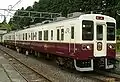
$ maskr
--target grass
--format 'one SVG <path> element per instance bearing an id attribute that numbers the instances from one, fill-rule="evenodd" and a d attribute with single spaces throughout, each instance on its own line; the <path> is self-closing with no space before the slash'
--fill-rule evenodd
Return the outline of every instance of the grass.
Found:
<path id="1" fill-rule="evenodd" d="M 120 52 L 120 41 L 117 41 L 116 44 L 116 51 L 119 52 Z"/>

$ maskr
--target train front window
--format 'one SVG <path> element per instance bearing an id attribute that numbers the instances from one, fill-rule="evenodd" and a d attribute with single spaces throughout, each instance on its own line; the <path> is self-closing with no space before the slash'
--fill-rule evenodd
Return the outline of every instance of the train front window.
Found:
<path id="1" fill-rule="evenodd" d="M 97 40 L 103 40 L 103 26 L 101 25 L 97 25 Z"/>
<path id="2" fill-rule="evenodd" d="M 93 21 L 85 20 L 83 20 L 82 23 L 82 40 L 93 40 L 93 33 L 94 35 L 93 28 Z"/>
<path id="3" fill-rule="evenodd" d="M 115 23 L 107 22 L 107 39 L 108 41 L 112 41 L 115 40 Z"/>

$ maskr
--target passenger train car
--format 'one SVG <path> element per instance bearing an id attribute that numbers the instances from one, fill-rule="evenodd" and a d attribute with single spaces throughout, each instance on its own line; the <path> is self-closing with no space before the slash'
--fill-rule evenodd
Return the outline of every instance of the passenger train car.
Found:
<path id="1" fill-rule="evenodd" d="M 51 56 L 56 58 L 57 65 L 58 64 L 62 66 L 72 67 L 79 71 L 91 71 L 97 68 L 111 69 L 114 68 L 114 63 L 116 59 L 116 51 L 115 47 L 116 43 L 115 33 L 116 27 L 116 20 L 113 18 L 105 15 L 97 14 L 83 14 L 79 16 L 72 18 L 68 18 L 60 21 L 56 21 L 46 24 L 37 25 L 33 27 L 22 30 L 17 31 L 13 32 L 7 33 L 3 36 L 3 41 L 5 45 L 14 47 L 19 51 L 23 50 L 28 54 L 32 52 L 36 53 L 34 54 L 41 55 L 37 53 L 45 53 L 46 56 Z"/>

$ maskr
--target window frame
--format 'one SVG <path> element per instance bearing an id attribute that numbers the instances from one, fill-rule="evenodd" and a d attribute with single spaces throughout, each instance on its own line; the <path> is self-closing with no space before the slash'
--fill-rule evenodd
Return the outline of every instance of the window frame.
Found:
<path id="1" fill-rule="evenodd" d="M 51 40 L 53 40 L 53 30 L 51 30 Z"/>
<path id="2" fill-rule="evenodd" d="M 106 22 L 107 25 L 107 41 L 115 41 L 115 30 L 117 29 L 115 28 L 115 23 L 114 22 Z M 108 38 L 108 33 L 110 33 L 110 32 L 108 32 L 108 26 L 114 26 L 114 27 L 111 27 L 114 28 L 114 33 L 113 36 L 110 37 L 110 38 Z M 110 28 L 109 28 L 110 29 Z M 114 37 L 114 38 L 113 38 Z"/>
<path id="3" fill-rule="evenodd" d="M 96 40 L 103 40 L 103 29 L 103 25 L 97 25 L 96 28 Z M 98 26 L 102 26 L 102 27 L 98 27 Z M 101 39 L 100 37 L 101 35 Z M 98 30 L 98 28 L 99 28 L 99 29 Z M 102 28 L 102 29 L 101 30 L 101 28 Z M 101 33 L 100 34 L 100 32 L 101 32 Z"/>
<path id="4" fill-rule="evenodd" d="M 71 39 L 74 39 L 74 26 L 71 26 Z"/>
<path id="5" fill-rule="evenodd" d="M 42 40 L 42 31 L 38 31 L 38 37 L 39 35 L 38 40 Z"/>
<path id="6" fill-rule="evenodd" d="M 84 20 L 82 21 L 82 39 L 83 41 L 93 41 L 94 38 L 94 22 L 92 20 Z M 92 31 L 86 31 L 86 30 L 88 30 L 88 29 Z M 86 31 L 86 32 L 85 32 Z M 91 36 L 91 37 L 90 37 Z M 87 38 L 86 37 L 87 37 Z M 89 38 L 88 38 L 89 37 Z"/>
<path id="7" fill-rule="evenodd" d="M 25 33 L 25 40 L 27 40 L 27 33 Z"/>
<path id="8" fill-rule="evenodd" d="M 57 40 L 60 40 L 60 29 L 57 29 Z"/>
<path id="9" fill-rule="evenodd" d="M 44 30 L 44 40 L 48 40 L 48 30 Z"/>
<path id="10" fill-rule="evenodd" d="M 64 29 L 62 27 L 61 32 L 61 39 L 63 42 L 64 38 Z"/>
<path id="11" fill-rule="evenodd" d="M 23 34 L 23 41 L 24 39 L 24 32 Z"/>

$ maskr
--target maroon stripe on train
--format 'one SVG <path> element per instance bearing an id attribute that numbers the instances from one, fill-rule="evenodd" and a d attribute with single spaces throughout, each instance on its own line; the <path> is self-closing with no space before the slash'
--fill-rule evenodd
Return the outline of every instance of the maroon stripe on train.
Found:
<path id="1" fill-rule="evenodd" d="M 34 50 L 38 52 L 48 53 L 58 55 L 60 56 L 73 58 L 79 60 L 85 60 L 93 58 L 93 49 L 94 51 L 93 47 L 93 44 L 88 44 L 92 46 L 91 50 L 82 50 L 82 44 L 63 43 L 59 42 L 61 43 L 57 42 L 59 43 L 51 42 L 44 42 L 30 41 L 7 41 L 7 44 L 12 44 L 13 46 L 16 42 L 16 46 L 30 50 Z"/>

